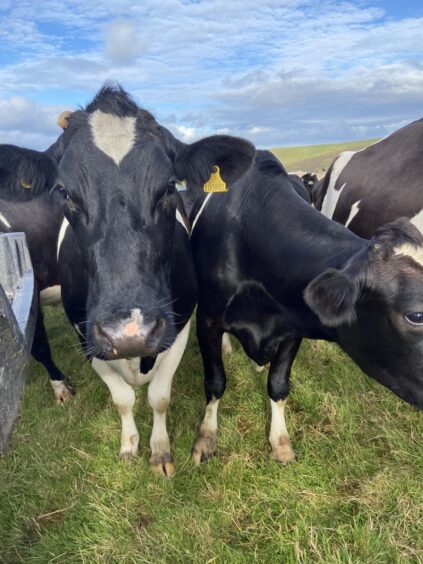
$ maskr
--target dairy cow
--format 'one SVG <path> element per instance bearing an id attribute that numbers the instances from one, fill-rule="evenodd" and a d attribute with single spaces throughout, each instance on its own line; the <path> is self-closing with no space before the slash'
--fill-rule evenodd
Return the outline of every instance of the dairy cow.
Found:
<path id="1" fill-rule="evenodd" d="M 191 214 L 192 230 L 191 241 L 199 288 L 197 316 L 197 334 L 204 365 L 207 408 L 193 451 L 194 461 L 199 462 L 214 454 L 216 447 L 218 406 L 226 385 L 221 346 L 223 332 L 237 336 L 248 356 L 260 365 L 270 362 L 268 385 L 272 416 L 269 437 L 274 458 L 283 464 L 294 457 L 284 418 L 284 409 L 289 390 L 290 370 L 303 337 L 337 342 L 363 370 L 406 401 L 423 409 L 423 236 L 407 219 L 399 220 L 381 228 L 370 241 L 362 239 L 344 227 L 322 215 L 296 193 L 285 171 L 267 151 L 257 151 L 254 162 L 246 172 L 235 180 L 222 177 L 228 192 L 205 194 L 198 178 L 188 176 L 184 178 L 195 202 Z M 187 169 L 181 156 L 180 175 Z M 222 162 L 217 158 L 214 164 L 220 167 Z"/>
<path id="2" fill-rule="evenodd" d="M 196 281 L 183 207 L 176 188 L 175 159 L 179 156 L 184 162 L 183 175 L 202 177 L 216 159 L 223 161 L 222 170 L 228 175 L 239 174 L 250 165 L 252 150 L 247 142 L 227 137 L 223 143 L 216 137 L 190 146 L 179 142 L 146 111 L 138 107 L 120 87 L 105 85 L 86 108 L 70 115 L 63 135 L 63 151 L 55 191 L 62 196 L 65 221 L 59 255 L 59 268 L 63 302 L 68 317 L 79 333 L 82 345 L 94 368 L 109 388 L 122 420 L 121 458 L 137 455 L 139 437 L 132 414 L 135 397 L 134 386 L 149 382 L 148 397 L 154 413 L 150 463 L 153 469 L 168 476 L 173 474 L 174 468 L 166 426 L 166 411 L 170 398 L 171 382 L 187 342 L 190 319 L 196 300 Z M 207 145 L 207 155 L 200 149 Z"/>
<path id="3" fill-rule="evenodd" d="M 380 141 L 360 151 L 349 151 L 341 153 L 334 161 L 323 179 L 316 183 L 311 194 L 314 206 L 327 216 L 345 225 L 360 236 L 370 238 L 378 227 L 399 217 L 406 216 L 423 233 L 423 191 L 422 187 L 423 169 L 423 118 L 402 128 Z"/>
<path id="4" fill-rule="evenodd" d="M 46 367 L 56 400 L 61 404 L 73 393 L 73 389 L 53 361 L 43 319 L 41 305 L 51 305 L 60 303 L 60 290 L 57 267 L 57 243 L 63 216 L 61 203 L 48 194 L 55 182 L 57 173 L 57 163 L 60 153 L 61 140 L 60 139 L 45 152 L 41 152 L 9 145 L 0 145 L 0 232 L 25 232 L 33 266 L 36 283 L 36 288 L 39 293 L 37 317 L 33 343 L 31 352 L 34 358 Z"/>

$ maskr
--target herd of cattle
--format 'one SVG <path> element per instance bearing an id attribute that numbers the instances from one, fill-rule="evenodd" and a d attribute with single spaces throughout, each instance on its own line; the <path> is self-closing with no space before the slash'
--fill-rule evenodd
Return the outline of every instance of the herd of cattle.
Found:
<path id="1" fill-rule="evenodd" d="M 238 338 L 248 356 L 260 365 L 269 363 L 268 390 L 271 406 L 270 442 L 274 459 L 285 464 L 294 457 L 284 417 L 291 367 L 303 338 L 334 340 L 363 370 L 406 401 L 423 409 L 423 192 L 420 188 L 423 176 L 423 119 L 411 124 L 362 151 L 340 154 L 321 181 L 288 175 L 281 163 L 268 151 L 257 150 L 249 141 L 218 134 L 191 144 L 182 143 L 117 86 L 104 86 L 84 110 L 63 113 L 58 120 L 64 132 L 48 150 L 39 152 L 7 145 L 0 146 L 0 231 L 25 231 L 42 304 L 61 301 L 92 366 L 109 388 L 122 420 L 121 457 L 137 455 L 139 436 L 132 414 L 136 385 L 148 383 L 148 399 L 154 413 L 150 466 L 169 477 L 175 472 L 165 422 L 172 380 L 187 344 L 191 316 L 197 304 L 197 335 L 204 366 L 207 407 L 192 453 L 197 463 L 215 454 L 218 404 L 225 390 L 226 376 L 222 359 L 222 337 L 226 331 Z M 56 399 L 63 403 L 74 391 L 53 361 L 40 307 L 32 353 L 47 369 Z"/>

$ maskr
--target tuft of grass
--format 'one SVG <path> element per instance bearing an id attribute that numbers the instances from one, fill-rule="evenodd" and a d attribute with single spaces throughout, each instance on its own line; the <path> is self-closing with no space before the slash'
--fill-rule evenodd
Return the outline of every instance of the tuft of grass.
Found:
<path id="1" fill-rule="evenodd" d="M 272 460 L 267 439 L 270 413 L 266 391 L 266 374 L 257 374 L 238 344 L 233 355 L 225 360 L 228 376 L 228 389 L 221 403 L 218 456 L 197 468 L 189 455 L 204 408 L 201 358 L 193 335 L 174 382 L 167 422 L 178 472 L 170 482 L 153 475 L 148 464 L 152 416 L 144 388 L 139 389 L 135 415 L 141 438 L 139 458 L 133 464 L 118 460 L 120 421 L 106 388 L 87 363 L 81 362 L 73 333 L 60 309 L 47 308 L 46 321 L 59 365 L 77 386 L 77 395 L 63 407 L 54 404 L 46 373 L 38 364 L 31 362 L 21 416 L 6 454 L 0 459 L 0 561 L 7 563 L 30 562 L 268 562 L 421 562 L 423 558 L 423 509 L 421 440 L 423 427 L 421 414 L 369 379 L 335 346 L 321 342 L 304 342 L 293 368 L 292 389 L 286 418 L 298 459 L 284 468 Z"/>

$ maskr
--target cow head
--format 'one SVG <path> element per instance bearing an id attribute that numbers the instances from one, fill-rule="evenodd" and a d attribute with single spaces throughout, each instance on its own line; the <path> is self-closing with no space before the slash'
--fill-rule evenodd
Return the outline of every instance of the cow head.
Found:
<path id="1" fill-rule="evenodd" d="M 196 150 L 191 153 L 192 159 L 186 157 L 189 147 L 178 141 L 146 111 L 139 108 L 131 98 L 119 87 L 104 86 L 86 109 L 61 116 L 60 123 L 63 128 L 59 177 L 56 188 L 62 195 L 65 215 L 71 226 L 86 268 L 88 288 L 86 302 L 87 327 L 86 340 L 93 355 L 108 359 L 154 355 L 170 346 L 176 335 L 173 303 L 176 298 L 172 293 L 171 280 L 176 229 L 184 229 L 176 220 L 178 195 L 174 185 L 181 171 L 175 171 L 175 161 L 183 156 L 184 166 L 201 175 L 206 173 L 207 159 L 200 159 Z M 227 162 L 225 172 L 230 176 L 235 157 L 250 151 L 250 145 L 244 141 L 230 138 L 233 142 L 224 155 L 217 155 Z M 209 155 L 210 171 L 215 160 L 212 146 Z M 188 234 L 184 231 L 187 253 L 189 248 Z"/>
<path id="2" fill-rule="evenodd" d="M 323 324 L 334 328 L 337 340 L 341 346 L 366 373 L 380 382 L 408 402 L 423 408 L 423 236 L 405 217 L 380 228 L 366 246 L 349 260 L 342 270 L 330 269 L 325 271 L 308 285 L 304 293 L 305 301 L 318 316 Z"/>

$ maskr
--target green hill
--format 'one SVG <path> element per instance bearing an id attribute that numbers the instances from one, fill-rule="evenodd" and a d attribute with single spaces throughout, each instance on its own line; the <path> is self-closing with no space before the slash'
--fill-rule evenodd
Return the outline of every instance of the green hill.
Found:
<path id="1" fill-rule="evenodd" d="M 279 147 L 270 149 L 283 163 L 288 171 L 293 171 L 300 170 L 310 172 L 324 172 L 338 154 L 344 151 L 350 150 L 354 151 L 362 149 L 376 142 L 378 139 L 369 139 L 349 142 L 329 144 L 314 145 L 298 147 Z"/>

